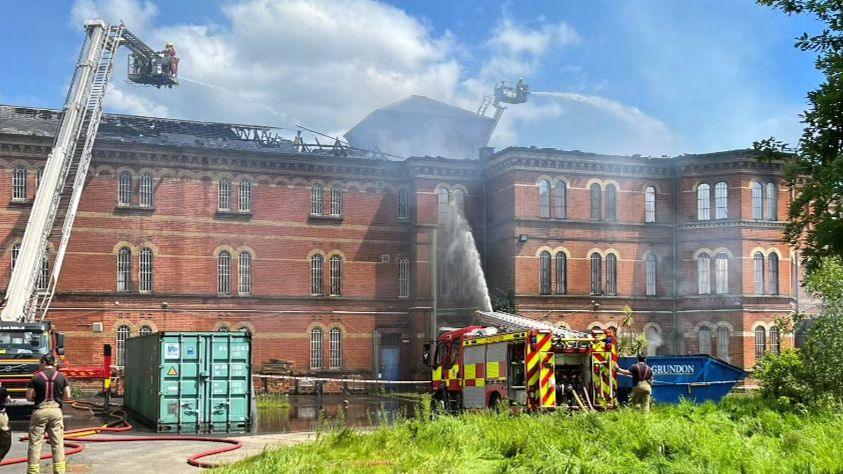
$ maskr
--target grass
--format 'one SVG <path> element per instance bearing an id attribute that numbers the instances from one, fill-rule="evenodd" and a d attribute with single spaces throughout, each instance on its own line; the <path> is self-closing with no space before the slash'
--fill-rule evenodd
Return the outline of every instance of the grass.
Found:
<path id="1" fill-rule="evenodd" d="M 843 472 L 843 457 L 839 454 L 843 433 L 843 416 L 840 412 L 804 414 L 780 411 L 756 398 L 728 398 L 719 404 L 658 406 L 648 415 L 627 409 L 604 413 L 521 415 L 470 413 L 459 416 L 441 416 L 429 422 L 425 413 L 364 434 L 343 427 L 323 434 L 316 442 L 268 451 L 251 459 L 220 469 L 221 473 L 330 472 L 471 472 L 562 472 L 581 473 L 646 472 L 687 473 L 735 472 Z"/>
<path id="2" fill-rule="evenodd" d="M 257 397 L 256 404 L 258 409 L 288 409 L 292 406 L 288 395 L 260 395 Z"/>

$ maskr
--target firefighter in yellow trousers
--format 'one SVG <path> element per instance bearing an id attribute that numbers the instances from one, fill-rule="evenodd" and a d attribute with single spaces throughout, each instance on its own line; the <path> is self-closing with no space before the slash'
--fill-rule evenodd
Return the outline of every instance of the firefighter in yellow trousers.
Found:
<path id="1" fill-rule="evenodd" d="M 633 387 L 629 404 L 632 406 L 639 406 L 644 413 L 648 413 L 650 408 L 650 401 L 652 393 L 653 375 L 652 369 L 647 365 L 643 354 L 638 354 L 637 358 L 638 362 L 627 369 L 618 368 L 618 373 L 622 375 L 633 377 Z"/>

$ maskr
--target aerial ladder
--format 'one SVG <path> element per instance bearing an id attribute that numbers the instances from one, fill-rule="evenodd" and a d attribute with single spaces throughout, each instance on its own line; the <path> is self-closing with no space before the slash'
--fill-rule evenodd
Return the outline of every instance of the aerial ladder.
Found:
<path id="1" fill-rule="evenodd" d="M 477 114 L 486 117 L 490 105 L 495 109 L 492 118 L 493 121 L 488 133 L 487 142 L 491 139 L 491 136 L 499 121 L 505 109 L 507 108 L 505 104 L 517 104 L 526 103 L 530 94 L 529 87 L 522 78 L 515 83 L 504 81 L 497 82 L 495 86 L 493 95 L 485 95 L 478 109 Z"/>
<path id="2" fill-rule="evenodd" d="M 4 305 L 0 316 L 0 381 L 16 396 L 25 390 L 19 382 L 25 383 L 38 366 L 33 363 L 43 354 L 64 355 L 64 336 L 54 331 L 46 317 L 54 295 L 90 164 L 93 146 L 102 117 L 103 101 L 112 72 L 118 48 L 123 45 L 130 49 L 128 79 L 138 84 L 169 88 L 178 84 L 175 55 L 156 52 L 133 34 L 123 24 L 109 25 L 101 20 L 91 20 L 84 23 L 86 38 L 80 53 L 51 151 L 46 161 L 5 295 Z M 60 231 L 60 238 L 50 273 L 48 244 Z"/>

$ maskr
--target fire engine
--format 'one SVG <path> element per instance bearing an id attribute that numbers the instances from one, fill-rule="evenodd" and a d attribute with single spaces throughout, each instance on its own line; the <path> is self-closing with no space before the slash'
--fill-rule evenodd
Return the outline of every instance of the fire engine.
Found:
<path id="1" fill-rule="evenodd" d="M 475 325 L 443 332 L 436 340 L 425 346 L 425 361 L 432 372 L 431 392 L 436 407 L 452 412 L 468 409 L 484 408 L 497 409 L 503 401 L 533 411 L 564 408 L 573 410 L 608 409 L 617 407 L 617 343 L 613 332 L 595 329 L 588 333 L 555 326 L 512 314 L 479 311 L 475 313 L 477 320 L 490 325 Z"/>

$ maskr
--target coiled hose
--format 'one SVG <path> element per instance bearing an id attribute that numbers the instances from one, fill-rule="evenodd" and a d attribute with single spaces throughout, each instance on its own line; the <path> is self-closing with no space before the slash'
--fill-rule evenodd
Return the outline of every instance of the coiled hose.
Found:
<path id="1" fill-rule="evenodd" d="M 125 410 L 120 407 L 100 405 L 89 401 L 79 401 L 67 400 L 73 408 L 90 411 L 94 415 L 112 419 L 103 426 L 83 428 L 65 431 L 64 436 L 65 455 L 69 456 L 85 450 L 81 442 L 97 442 L 101 443 L 114 442 L 159 441 L 184 441 L 222 443 L 229 446 L 204 451 L 189 457 L 186 462 L 193 466 L 203 468 L 211 468 L 218 466 L 198 460 L 202 458 L 239 449 L 242 445 L 239 441 L 228 438 L 219 438 L 198 436 L 166 435 L 124 437 L 112 436 L 105 438 L 81 438 L 88 436 L 104 433 L 125 432 L 132 430 L 133 426 L 128 422 L 128 416 Z M 0 466 L 5 466 L 23 463 L 27 462 L 27 458 L 14 458 L 1 461 Z M 52 458 L 52 453 L 42 455 L 41 460 Z M 18 439 L 23 442 L 28 440 L 29 436 L 23 436 Z"/>

